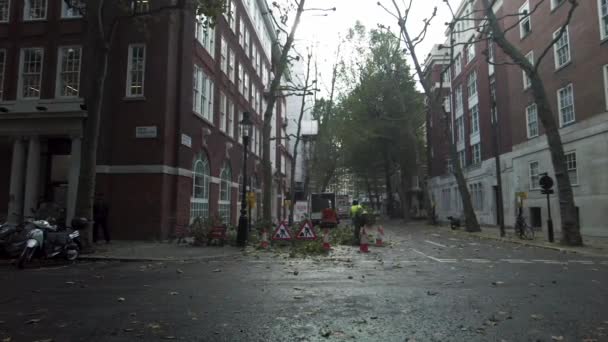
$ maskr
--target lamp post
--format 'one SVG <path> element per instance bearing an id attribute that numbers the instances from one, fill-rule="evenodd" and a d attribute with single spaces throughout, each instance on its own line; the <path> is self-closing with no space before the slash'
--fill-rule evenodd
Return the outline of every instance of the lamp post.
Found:
<path id="1" fill-rule="evenodd" d="M 247 199 L 246 197 L 248 180 L 247 171 L 247 158 L 249 145 L 250 133 L 253 124 L 252 123 L 249 112 L 244 112 L 242 121 L 240 123 L 243 139 L 243 188 L 241 202 L 241 207 L 237 235 L 237 242 L 238 246 L 243 247 L 245 246 L 247 239 L 248 229 L 247 206 Z"/>

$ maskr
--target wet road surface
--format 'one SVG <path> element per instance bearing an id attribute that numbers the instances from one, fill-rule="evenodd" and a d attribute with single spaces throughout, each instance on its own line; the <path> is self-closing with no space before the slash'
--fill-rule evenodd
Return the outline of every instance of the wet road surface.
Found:
<path id="1" fill-rule="evenodd" d="M 8 266 L 0 266 L 0 341 L 159 341 L 168 340 L 191 341 L 608 341 L 608 258 L 597 258 L 474 238 L 441 229 L 393 224 L 385 227 L 389 247 L 372 248 L 370 254 L 358 254 L 356 247 L 337 247 L 329 257 L 295 259 L 264 252 L 212 261 L 152 263 L 83 262 L 73 265 L 48 265 L 18 271 Z"/>

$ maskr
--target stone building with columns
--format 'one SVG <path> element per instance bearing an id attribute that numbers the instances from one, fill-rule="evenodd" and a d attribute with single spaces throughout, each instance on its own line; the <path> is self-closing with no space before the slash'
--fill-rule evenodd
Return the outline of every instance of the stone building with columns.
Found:
<path id="1" fill-rule="evenodd" d="M 265 0 L 232 0 L 214 27 L 208 27 L 190 10 L 165 10 L 158 12 L 146 24 L 146 30 L 140 30 L 128 21 L 119 25 L 111 52 L 99 140 L 97 170 L 97 193 L 101 193 L 109 208 L 109 226 L 114 239 L 165 239 L 196 217 L 206 218 L 217 214 L 225 224 L 236 224 L 239 214 L 243 164 L 243 144 L 239 124 L 244 111 L 250 112 L 255 125 L 252 130 L 247 172 L 250 188 L 261 199 L 261 140 L 262 116 L 266 106 L 265 94 L 272 78 L 271 56 L 276 35 Z M 0 170 L 0 215 L 11 219 L 31 215 L 42 201 L 55 203 L 66 210 L 68 221 L 73 214 L 78 184 L 83 126 L 87 116 L 84 83 L 87 68 L 82 41 L 84 22 L 78 13 L 65 8 L 62 1 L 10 1 L 0 2 L 0 158 L 5 164 Z M 285 102 L 283 98 L 277 103 L 273 120 L 273 211 L 276 220 L 283 217 L 283 195 L 287 190 L 283 164 L 289 164 L 290 156 L 281 137 L 285 120 Z M 145 11 L 166 5 L 167 0 L 142 1 L 138 10 Z M 256 218 L 261 211 L 255 208 L 252 215 Z"/>

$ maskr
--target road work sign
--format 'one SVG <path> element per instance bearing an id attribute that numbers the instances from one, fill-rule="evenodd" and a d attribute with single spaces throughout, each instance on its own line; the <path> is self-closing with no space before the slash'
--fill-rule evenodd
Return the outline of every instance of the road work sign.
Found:
<path id="1" fill-rule="evenodd" d="M 285 241 L 292 240 L 291 234 L 290 233 L 285 222 L 281 222 L 275 231 L 272 238 L 274 240 L 283 240 Z"/>
<path id="2" fill-rule="evenodd" d="M 316 240 L 316 235 L 314 231 L 310 222 L 310 221 L 307 220 L 303 222 L 300 230 L 296 236 L 296 239 L 301 240 Z"/>

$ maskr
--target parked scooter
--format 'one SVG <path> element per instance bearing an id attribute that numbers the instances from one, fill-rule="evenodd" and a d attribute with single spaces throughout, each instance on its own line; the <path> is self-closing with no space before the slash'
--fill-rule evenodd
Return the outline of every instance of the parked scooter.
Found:
<path id="1" fill-rule="evenodd" d="M 88 221 L 84 218 L 79 218 L 72 220 L 72 229 L 67 229 L 59 231 L 56 226 L 52 225 L 47 221 L 41 220 L 33 221 L 34 228 L 27 233 L 28 238 L 24 247 L 17 261 L 17 267 L 21 269 L 36 256 L 47 259 L 53 258 L 58 256 L 63 257 L 68 261 L 72 261 L 76 260 L 79 254 L 81 244 L 79 240 L 80 235 L 79 230 L 84 228 Z"/>
<path id="2" fill-rule="evenodd" d="M 26 244 L 28 232 L 35 227 L 30 221 L 25 221 L 19 224 L 7 223 L 0 225 L 0 255 L 3 255 L 12 258 L 19 256 Z"/>

